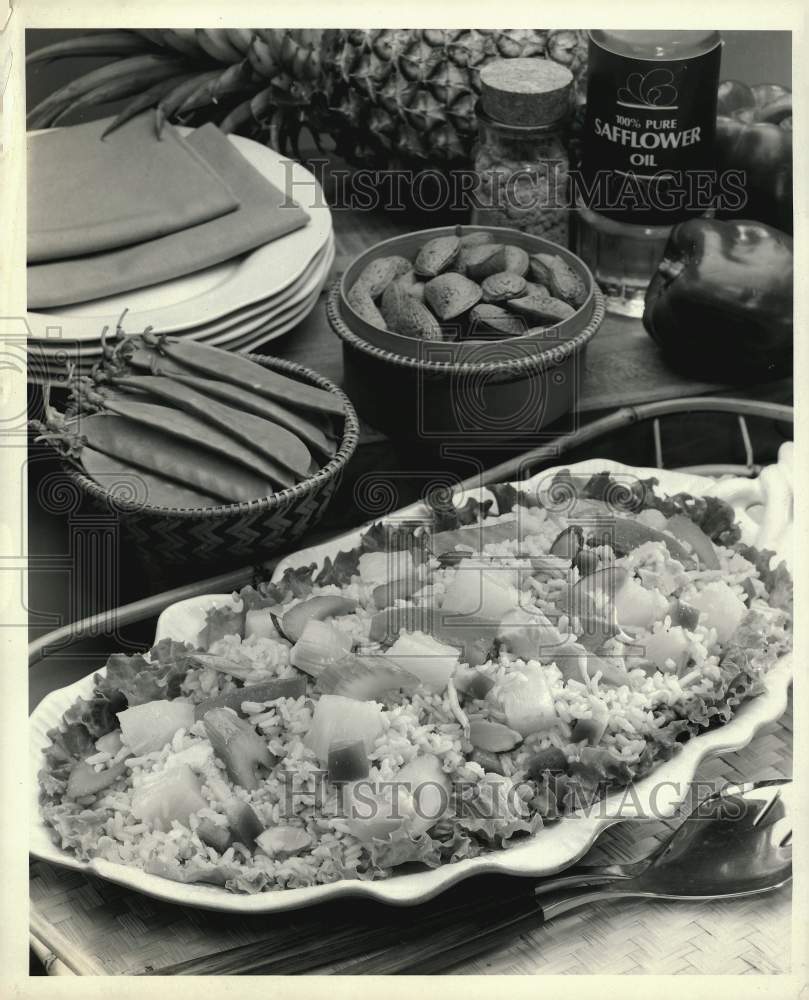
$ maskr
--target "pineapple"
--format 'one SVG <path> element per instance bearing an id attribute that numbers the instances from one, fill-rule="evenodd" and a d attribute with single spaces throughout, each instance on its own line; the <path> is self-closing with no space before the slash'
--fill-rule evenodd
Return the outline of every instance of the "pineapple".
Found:
<path id="1" fill-rule="evenodd" d="M 490 59 L 535 56 L 549 58 L 568 66 L 576 77 L 578 97 L 582 100 L 587 47 L 582 31 L 531 29 L 478 30 L 360 29 L 341 30 L 279 29 L 139 29 L 97 33 L 56 43 L 29 55 L 29 62 L 88 55 L 110 55 L 114 61 L 76 79 L 44 100 L 29 112 L 29 128 L 57 125 L 71 110 L 127 98 L 128 104 L 109 127 L 113 128 L 148 107 L 157 107 L 158 128 L 167 120 L 191 124 L 214 119 L 225 132 L 233 131 L 266 141 L 275 148 L 299 156 L 298 138 L 306 126 L 319 146 L 324 133 L 331 136 L 335 152 L 354 164 L 387 168 L 403 165 L 447 166 L 469 162 L 476 131 L 475 114 L 480 70 Z"/>

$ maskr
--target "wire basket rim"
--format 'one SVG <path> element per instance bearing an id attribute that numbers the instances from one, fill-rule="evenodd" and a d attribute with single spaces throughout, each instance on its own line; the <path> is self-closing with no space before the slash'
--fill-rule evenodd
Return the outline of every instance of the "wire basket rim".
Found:
<path id="1" fill-rule="evenodd" d="M 338 385 L 325 376 L 296 362 L 264 355 L 249 353 L 242 356 L 263 366 L 287 374 L 300 376 L 317 387 L 325 389 L 340 399 L 344 408 L 344 423 L 337 452 L 321 469 L 298 484 L 254 500 L 201 508 L 175 508 L 116 498 L 105 488 L 64 459 L 60 465 L 72 481 L 85 493 L 108 506 L 116 512 L 124 514 L 141 514 L 190 520 L 215 520 L 277 509 L 296 502 L 319 489 L 340 474 L 356 449 L 359 439 L 359 418 L 349 398 Z"/>

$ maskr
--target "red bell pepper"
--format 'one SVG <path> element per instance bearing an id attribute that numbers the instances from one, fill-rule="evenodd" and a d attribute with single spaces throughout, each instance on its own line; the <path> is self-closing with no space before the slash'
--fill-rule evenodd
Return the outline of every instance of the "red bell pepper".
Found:
<path id="1" fill-rule="evenodd" d="M 670 365 L 693 375 L 731 381 L 741 378 L 765 378 L 785 374 L 791 369 L 793 320 L 793 253 L 791 236 L 759 222 L 692 219 L 673 227 L 663 258 L 647 290 L 643 323 Z"/>
<path id="2" fill-rule="evenodd" d="M 719 85 L 716 138 L 717 166 L 719 171 L 740 170 L 745 172 L 746 203 L 736 212 L 723 211 L 723 217 L 755 219 L 789 233 L 793 231 L 792 171 L 792 95 L 788 89 L 772 84 L 763 84 L 751 87 L 737 81 L 725 81 Z"/>

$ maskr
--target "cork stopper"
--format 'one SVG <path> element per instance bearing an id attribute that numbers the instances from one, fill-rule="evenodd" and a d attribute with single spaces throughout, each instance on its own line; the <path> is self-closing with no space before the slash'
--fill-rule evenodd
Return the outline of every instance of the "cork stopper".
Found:
<path id="1" fill-rule="evenodd" d="M 537 126 L 547 124 L 563 117 L 569 112 L 574 78 L 570 70 L 548 59 L 540 57 L 492 60 L 480 72 L 482 110 L 490 117 L 507 125 L 522 126 Z"/>

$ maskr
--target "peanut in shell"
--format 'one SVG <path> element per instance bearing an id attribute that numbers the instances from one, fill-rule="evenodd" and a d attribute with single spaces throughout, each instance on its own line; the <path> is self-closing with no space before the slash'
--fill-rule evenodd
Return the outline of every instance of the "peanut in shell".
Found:
<path id="1" fill-rule="evenodd" d="M 479 246 L 487 244 L 491 244 L 495 242 L 493 234 L 481 231 L 476 231 L 459 236 L 462 252 L 464 248 L 470 248 L 474 246 Z"/>
<path id="2" fill-rule="evenodd" d="M 425 282 L 417 277 L 412 269 L 397 279 L 393 282 L 403 289 L 408 294 L 423 302 L 424 296 Z"/>
<path id="3" fill-rule="evenodd" d="M 503 271 L 489 276 L 483 280 L 481 287 L 483 301 L 489 303 L 495 303 L 522 296 L 526 294 L 526 282 L 523 277 L 513 272 Z"/>
<path id="4" fill-rule="evenodd" d="M 586 297 L 586 287 L 583 278 L 570 267 L 562 257 L 552 254 L 539 253 L 532 256 L 530 262 L 532 277 L 537 281 L 547 285 L 553 295 L 577 307 L 581 306 L 584 302 Z"/>
<path id="5" fill-rule="evenodd" d="M 388 286 L 382 297 L 381 306 L 382 315 L 390 330 L 403 335 L 430 340 L 442 340 L 442 330 L 436 318 L 424 304 L 404 289 L 397 281 Z"/>
<path id="6" fill-rule="evenodd" d="M 444 237 L 437 237 L 428 241 L 422 246 L 417 255 L 414 264 L 414 269 L 417 275 L 428 278 L 434 277 L 448 269 L 459 255 L 461 245 L 458 236 L 448 236 Z"/>
<path id="7" fill-rule="evenodd" d="M 454 319 L 471 308 L 480 300 L 482 293 L 480 286 L 461 274 L 452 272 L 439 275 L 427 282 L 424 291 L 425 301 L 440 320 L 444 321 Z"/>
<path id="8" fill-rule="evenodd" d="M 554 324 L 562 321 L 575 313 L 575 309 L 568 303 L 550 296 L 526 296 L 508 300 L 506 304 L 508 309 L 523 317 L 530 325 L 541 325 Z"/>
<path id="9" fill-rule="evenodd" d="M 500 245 L 494 253 L 487 256 L 474 268 L 467 266 L 467 273 L 469 277 L 479 281 L 493 274 L 508 271 L 522 276 L 526 275 L 529 269 L 530 260 L 528 255 L 522 248 L 511 245 Z"/>
<path id="10" fill-rule="evenodd" d="M 354 312 L 364 320 L 372 325 L 384 330 L 387 329 L 386 322 L 373 300 L 364 287 L 355 284 L 347 295 L 347 302 Z"/>
<path id="11" fill-rule="evenodd" d="M 518 336 L 526 332 L 528 325 L 522 317 L 509 312 L 500 306 L 493 304 L 479 304 L 470 311 L 469 318 L 469 336 L 473 338 L 476 332 L 491 331 L 499 332 L 504 336 Z"/>
<path id="12" fill-rule="evenodd" d="M 475 281 L 481 281 L 490 274 L 493 274 L 506 269 L 490 262 L 504 247 L 500 244 L 490 243 L 482 245 L 462 249 L 457 266 L 463 265 L 466 276 Z"/>
<path id="13" fill-rule="evenodd" d="M 546 285 L 535 282 L 534 281 L 526 280 L 525 287 L 525 295 L 544 297 L 550 296 L 550 292 Z"/>
<path id="14" fill-rule="evenodd" d="M 371 260 L 363 269 L 353 286 L 351 290 L 364 291 L 375 301 L 397 276 L 403 273 L 400 262 L 407 262 L 409 270 L 410 264 L 402 257 L 385 257 Z"/>

